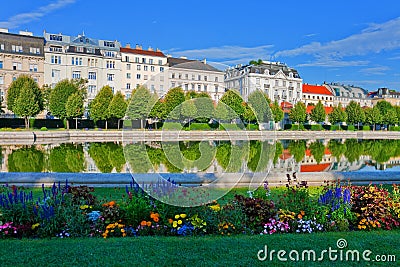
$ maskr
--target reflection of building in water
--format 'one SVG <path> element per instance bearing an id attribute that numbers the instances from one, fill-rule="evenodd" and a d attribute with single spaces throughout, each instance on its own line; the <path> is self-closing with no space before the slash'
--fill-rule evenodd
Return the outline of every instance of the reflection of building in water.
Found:
<path id="1" fill-rule="evenodd" d="M 378 161 L 372 160 L 372 159 L 368 161 L 368 165 L 375 166 L 375 169 L 380 170 L 385 170 L 388 168 L 392 168 L 398 166 L 400 166 L 400 157 L 392 157 L 387 161 L 382 163 L 376 162 Z"/>
<path id="2" fill-rule="evenodd" d="M 281 173 L 300 172 L 300 166 L 301 164 L 296 162 L 294 158 L 290 153 L 288 149 L 285 149 L 281 155 L 279 157 L 276 163 L 271 171 L 274 172 Z"/>
<path id="3" fill-rule="evenodd" d="M 89 152 L 89 143 L 85 143 L 83 146 L 83 150 L 85 161 L 86 165 L 85 163 L 86 168 L 85 172 L 90 173 L 100 173 L 100 171 L 97 167 L 94 161 L 90 156 L 88 150 Z"/>

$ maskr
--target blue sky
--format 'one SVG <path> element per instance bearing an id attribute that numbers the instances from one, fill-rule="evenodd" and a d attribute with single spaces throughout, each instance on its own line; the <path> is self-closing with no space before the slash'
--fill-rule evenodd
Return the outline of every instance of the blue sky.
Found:
<path id="1" fill-rule="evenodd" d="M 263 59 L 284 62 L 289 66 L 297 69 L 305 82 L 320 85 L 323 81 L 357 85 L 372 91 L 382 86 L 400 91 L 400 1 L 372 1 L 368 0 L 360 1 L 343 0 L 329 1 L 306 0 L 302 1 L 234 1 L 215 0 L 191 1 L 146 1 L 124 0 L 119 1 L 85 0 L 19 0 L 2 2 L 0 13 L 0 27 L 9 28 L 11 33 L 21 30 L 31 30 L 35 35 L 42 36 L 43 31 L 76 35 L 84 32 L 87 36 L 99 39 L 118 40 L 123 44 L 141 44 L 145 48 L 150 47 L 159 48 L 167 54 L 198 59 L 207 58 L 208 62 L 213 62 L 222 68 L 238 64 L 246 64 L 252 59 Z"/>

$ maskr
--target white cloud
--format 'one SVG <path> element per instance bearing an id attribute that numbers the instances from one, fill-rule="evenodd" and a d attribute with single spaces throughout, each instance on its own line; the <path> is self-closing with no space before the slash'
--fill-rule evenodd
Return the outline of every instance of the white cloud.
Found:
<path id="1" fill-rule="evenodd" d="M 390 69 L 389 67 L 385 66 L 377 66 L 379 67 L 375 67 L 365 68 L 358 71 L 366 75 L 382 75 L 386 74 L 386 71 Z"/>
<path id="2" fill-rule="evenodd" d="M 15 15 L 11 17 L 6 21 L 1 21 L 0 23 L 0 27 L 3 28 L 7 28 L 11 29 L 13 28 L 17 28 L 21 25 L 26 24 L 39 19 L 50 13 L 67 5 L 75 3 L 78 0 L 57 0 L 56 2 L 48 4 L 48 5 L 40 7 L 38 9 L 31 12 L 23 13 Z"/>
<path id="3" fill-rule="evenodd" d="M 336 60 L 327 58 L 323 59 L 321 57 L 321 59 L 314 60 L 316 61 L 306 63 L 298 64 L 297 67 L 333 67 L 331 68 L 338 67 L 348 67 L 363 66 L 367 66 L 369 63 L 369 61 L 357 60 L 343 61 L 345 60 Z"/>
<path id="4" fill-rule="evenodd" d="M 230 46 L 213 47 L 201 49 L 185 50 L 170 49 L 169 52 L 175 56 L 185 56 L 189 58 L 198 59 L 202 59 L 204 58 L 219 62 L 226 65 L 242 64 L 246 64 L 251 60 L 264 59 L 268 59 L 272 52 L 273 45 L 261 45 L 263 46 L 252 47 Z"/>
<path id="5" fill-rule="evenodd" d="M 274 56 L 281 57 L 287 57 L 303 55 L 322 56 L 336 59 L 348 56 L 356 56 L 365 55 L 371 53 L 378 53 L 382 51 L 394 50 L 400 48 L 400 17 L 380 24 L 372 24 L 357 34 L 352 35 L 346 38 L 332 41 L 327 43 L 313 42 L 297 48 L 289 50 L 278 51 Z"/>

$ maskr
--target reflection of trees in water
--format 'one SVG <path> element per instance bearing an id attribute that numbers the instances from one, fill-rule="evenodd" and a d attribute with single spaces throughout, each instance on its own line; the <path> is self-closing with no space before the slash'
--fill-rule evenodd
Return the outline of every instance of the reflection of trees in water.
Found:
<path id="1" fill-rule="evenodd" d="M 277 163 L 280 156 L 282 155 L 283 151 L 283 147 L 282 143 L 278 141 L 278 142 L 275 143 L 275 149 L 273 161 L 273 164 L 276 164 Z"/>
<path id="2" fill-rule="evenodd" d="M 49 153 L 48 162 L 49 170 L 53 172 L 74 172 L 72 173 L 82 172 L 85 168 L 85 160 L 82 145 L 65 144 L 61 144 L 60 146 L 52 148 Z"/>
<path id="3" fill-rule="evenodd" d="M 364 151 L 364 143 L 361 141 L 356 140 L 358 139 L 347 139 L 346 141 L 345 139 L 346 150 L 344 154 L 344 155 L 350 163 L 352 163 L 359 160 L 359 158 L 363 155 Z"/>
<path id="4" fill-rule="evenodd" d="M 344 154 L 346 151 L 346 147 L 345 143 L 340 142 L 342 141 L 336 140 L 329 140 L 328 144 L 328 148 L 333 156 L 335 157 L 337 161 L 340 161 L 340 159 Z"/>
<path id="5" fill-rule="evenodd" d="M 268 142 L 256 141 L 252 140 L 251 142 L 250 140 L 250 148 L 248 160 L 247 165 L 249 169 L 253 172 L 263 172 L 267 170 L 270 160 L 273 159 L 275 152 L 275 144 L 269 144 Z"/>
<path id="6" fill-rule="evenodd" d="M 296 162 L 301 162 L 303 159 L 305 155 L 306 147 L 306 141 L 304 140 L 290 140 L 288 147 L 289 151 L 294 158 Z"/>
<path id="7" fill-rule="evenodd" d="M 38 150 L 34 147 L 26 147 L 14 151 L 9 155 L 8 160 L 8 172 L 41 172 L 44 168 L 44 154 L 42 151 Z"/>
<path id="8" fill-rule="evenodd" d="M 128 162 L 130 166 L 130 171 L 134 173 L 147 173 L 151 168 L 151 163 L 149 162 L 149 158 L 146 152 L 146 148 L 144 143 L 137 143 L 135 144 L 130 144 L 126 145 L 124 149 L 125 157 Z"/>
<path id="9" fill-rule="evenodd" d="M 91 143 L 89 147 L 89 152 L 88 150 L 90 156 L 94 161 L 98 169 L 103 173 L 109 173 L 115 168 L 117 172 L 121 171 L 123 166 L 125 163 L 125 159 L 122 147 L 120 144 L 110 143 Z"/>
<path id="10" fill-rule="evenodd" d="M 325 147 L 323 143 L 319 141 L 315 141 L 310 144 L 309 147 L 311 153 L 314 157 L 314 158 L 318 164 L 322 161 L 323 157 L 325 154 Z"/>

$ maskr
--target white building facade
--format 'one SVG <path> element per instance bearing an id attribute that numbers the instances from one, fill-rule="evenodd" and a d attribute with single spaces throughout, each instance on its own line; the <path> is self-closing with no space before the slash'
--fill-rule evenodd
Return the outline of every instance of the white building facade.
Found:
<path id="1" fill-rule="evenodd" d="M 169 89 L 176 87 L 181 87 L 185 93 L 189 91 L 194 91 L 198 93 L 205 92 L 209 94 L 214 102 L 218 102 L 225 92 L 224 79 L 224 72 L 221 71 L 206 63 L 206 60 L 201 61 L 195 60 L 188 60 L 185 58 L 176 58 L 168 57 L 168 79 Z"/>
<path id="2" fill-rule="evenodd" d="M 250 94 L 255 90 L 259 90 L 267 94 L 272 101 L 278 100 L 278 103 L 287 102 L 294 104 L 302 100 L 302 86 L 303 80 L 295 69 L 291 68 L 284 64 L 279 62 L 274 62 L 264 61 L 260 64 L 256 65 L 247 65 L 243 66 L 239 65 L 228 69 L 225 72 L 225 87 L 228 89 L 235 89 L 240 93 L 245 101 L 247 101 Z"/>
<path id="3" fill-rule="evenodd" d="M 101 88 L 106 85 L 112 88 L 114 93 L 123 89 L 121 82 L 121 59 L 120 50 L 121 44 L 117 41 L 99 40 L 86 37 L 84 34 L 76 36 L 71 36 L 60 34 L 53 34 L 44 32 L 45 46 L 44 83 L 54 88 L 57 83 L 64 79 L 79 79 L 81 78 L 88 79 L 87 89 L 89 90 L 87 95 L 89 102 L 93 99 Z"/>
<path id="4" fill-rule="evenodd" d="M 124 89 L 123 91 L 127 99 L 130 98 L 133 89 L 140 85 L 147 87 L 152 93 L 156 93 L 161 98 L 168 90 L 168 79 L 166 71 L 167 67 L 167 57 L 158 49 L 154 50 L 150 48 L 144 51 L 141 46 L 137 45 L 135 49 L 130 48 L 129 44 L 125 47 L 120 49 L 121 55 L 121 83 Z"/>

